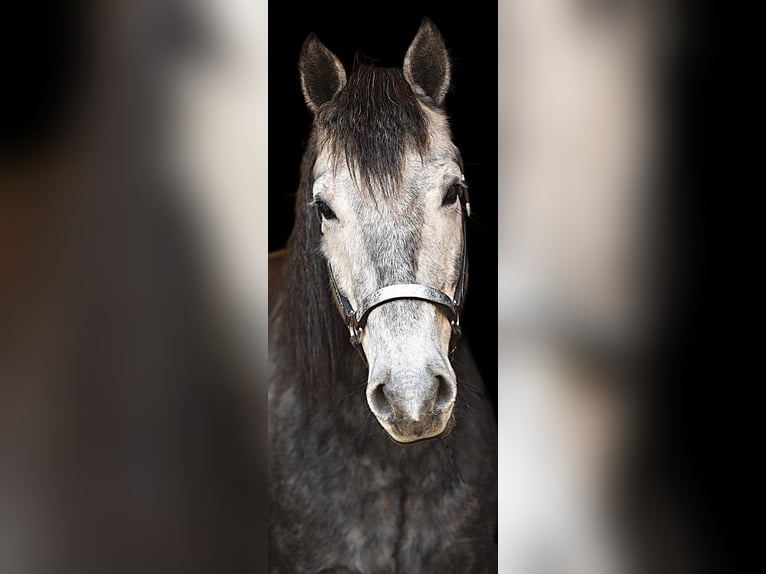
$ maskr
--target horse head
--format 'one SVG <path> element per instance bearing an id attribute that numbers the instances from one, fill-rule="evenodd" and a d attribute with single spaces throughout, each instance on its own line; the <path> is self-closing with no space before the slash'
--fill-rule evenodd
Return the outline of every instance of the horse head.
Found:
<path id="1" fill-rule="evenodd" d="M 466 278 L 465 247 L 465 218 L 470 215 L 460 153 L 453 142 L 443 104 L 450 84 L 450 61 L 440 32 L 431 21 L 425 18 L 407 51 L 401 68 L 382 68 L 357 61 L 348 75 L 342 63 L 313 33 L 305 40 L 299 62 L 301 85 L 308 108 L 313 113 L 310 205 L 315 209 L 321 231 L 318 248 L 328 265 L 331 292 L 340 314 L 368 365 L 366 398 L 373 415 L 396 442 L 409 443 L 446 434 L 451 429 L 458 382 L 449 356 L 459 324 Z"/>

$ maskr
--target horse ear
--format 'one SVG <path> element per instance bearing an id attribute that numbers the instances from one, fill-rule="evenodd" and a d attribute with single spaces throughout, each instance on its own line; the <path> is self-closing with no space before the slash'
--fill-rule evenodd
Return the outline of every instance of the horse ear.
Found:
<path id="1" fill-rule="evenodd" d="M 417 94 L 431 99 L 436 105 L 441 106 L 444 101 L 450 82 L 450 63 L 447 51 L 440 32 L 429 18 L 425 17 L 422 21 L 420 27 L 405 56 L 403 70 L 406 79 Z"/>
<path id="2" fill-rule="evenodd" d="M 299 61 L 299 67 L 301 83 L 303 94 L 309 109 L 314 113 L 324 103 L 330 100 L 342 89 L 346 82 L 346 72 L 340 61 L 329 49 L 325 47 L 315 34 L 311 33 L 304 42 Z"/>

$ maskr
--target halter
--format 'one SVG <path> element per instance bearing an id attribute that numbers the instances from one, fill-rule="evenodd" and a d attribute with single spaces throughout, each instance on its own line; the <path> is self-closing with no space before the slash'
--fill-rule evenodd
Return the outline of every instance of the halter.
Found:
<path id="1" fill-rule="evenodd" d="M 347 297 L 343 295 L 338 287 L 331 267 L 328 261 L 328 272 L 335 297 L 343 311 L 343 318 L 350 335 L 349 341 L 360 353 L 362 357 L 366 361 L 361 345 L 361 334 L 367 322 L 367 318 L 372 310 L 390 301 L 404 299 L 413 299 L 427 301 L 436 305 L 449 319 L 452 330 L 452 340 L 461 336 L 460 317 L 464 301 L 467 272 L 466 239 L 466 220 L 471 214 L 467 188 L 463 188 L 463 193 L 460 198 L 462 209 L 461 220 L 462 226 L 461 268 L 453 299 L 442 291 L 430 286 L 414 283 L 393 284 L 383 287 L 364 297 L 359 308 L 355 310 Z"/>

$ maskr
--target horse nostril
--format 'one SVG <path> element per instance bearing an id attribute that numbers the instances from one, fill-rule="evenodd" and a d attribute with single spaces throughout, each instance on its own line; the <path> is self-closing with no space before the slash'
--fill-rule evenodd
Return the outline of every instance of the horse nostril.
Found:
<path id="1" fill-rule="evenodd" d="M 449 382 L 447 378 L 441 375 L 436 375 L 437 383 L 437 392 L 434 407 L 434 411 L 438 413 L 446 409 L 454 400 L 456 393 L 455 385 Z"/>
<path id="2" fill-rule="evenodd" d="M 384 390 L 385 384 L 381 383 L 372 390 L 369 394 L 369 403 L 372 410 L 376 415 L 385 419 L 393 419 L 393 410 L 385 394 Z"/>

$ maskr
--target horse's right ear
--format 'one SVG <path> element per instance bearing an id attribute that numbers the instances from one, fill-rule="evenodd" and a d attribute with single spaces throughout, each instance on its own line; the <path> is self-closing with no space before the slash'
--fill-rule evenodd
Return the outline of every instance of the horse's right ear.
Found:
<path id="1" fill-rule="evenodd" d="M 316 112 L 321 105 L 330 100 L 343 88 L 346 82 L 346 72 L 339 59 L 328 49 L 324 46 L 314 33 L 311 33 L 304 42 L 299 61 L 299 67 L 302 90 L 308 107 L 312 112 Z"/>

